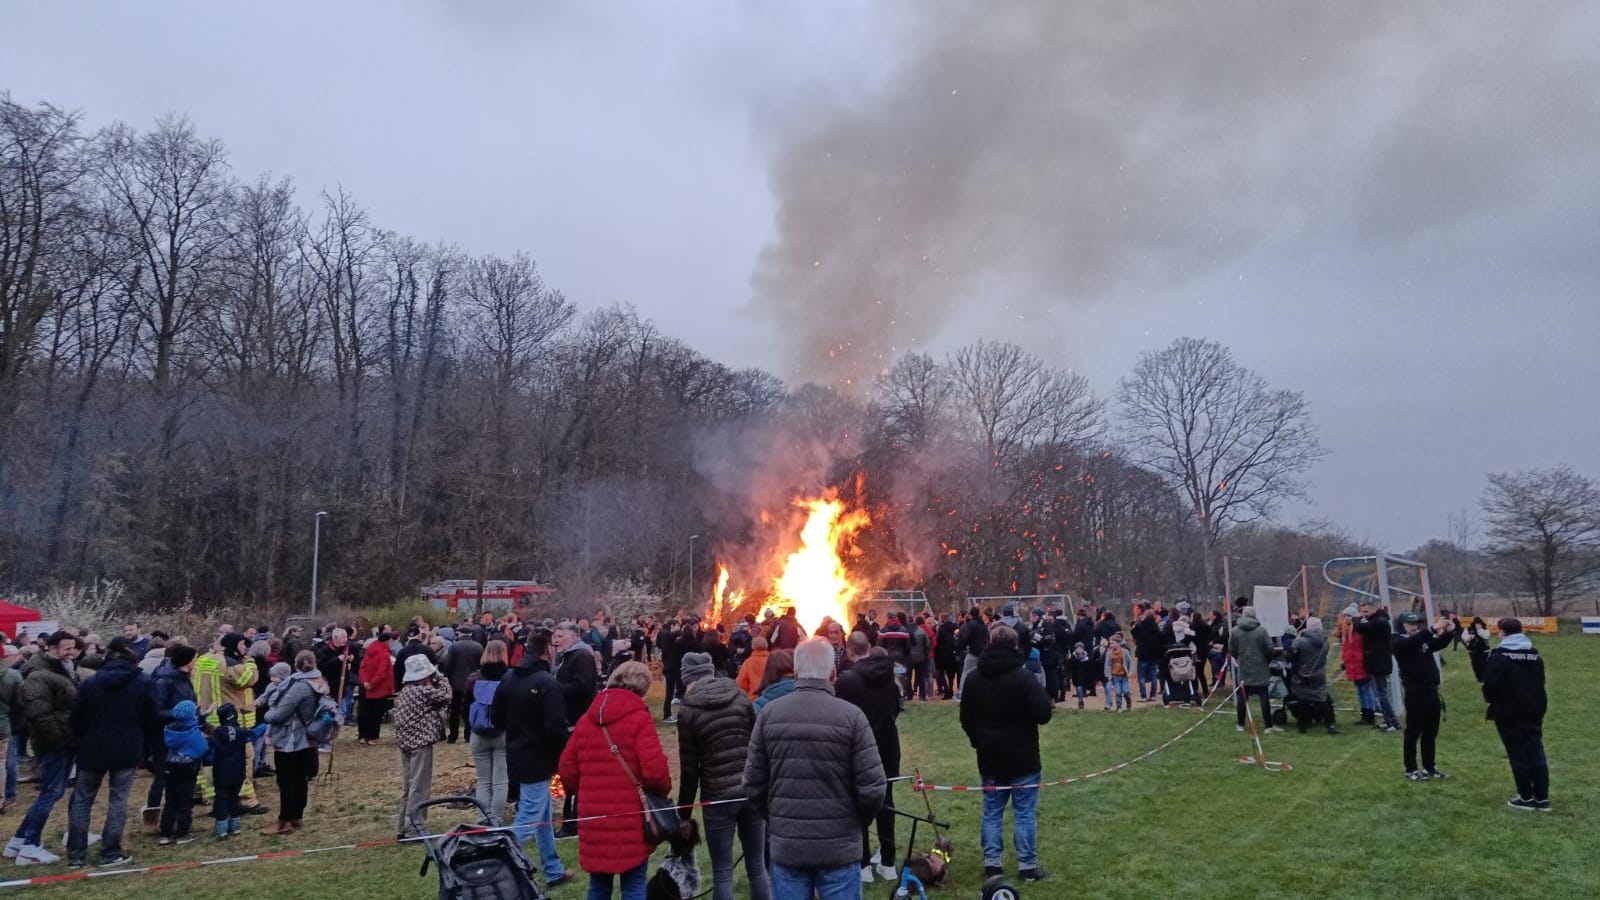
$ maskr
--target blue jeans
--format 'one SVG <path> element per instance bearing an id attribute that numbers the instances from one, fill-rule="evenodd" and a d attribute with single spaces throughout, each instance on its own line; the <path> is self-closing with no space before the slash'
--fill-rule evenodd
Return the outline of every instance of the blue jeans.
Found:
<path id="1" fill-rule="evenodd" d="M 1359 709 L 1363 714 L 1377 711 L 1378 705 L 1377 692 L 1372 680 L 1368 678 L 1354 683 L 1357 695 Z"/>
<path id="2" fill-rule="evenodd" d="M 858 866 L 853 863 L 837 868 L 792 868 L 773 862 L 772 869 L 772 895 L 775 900 L 810 900 L 814 897 L 824 900 L 862 900 L 862 890 Z"/>
<path id="3" fill-rule="evenodd" d="M 1157 662 L 1140 659 L 1137 662 L 1137 676 L 1140 695 L 1141 700 L 1158 697 L 1161 695 L 1160 682 L 1160 670 Z M 1150 686 L 1148 694 L 1146 692 L 1146 683 Z"/>
<path id="4" fill-rule="evenodd" d="M 520 783 L 516 814 L 512 824 L 516 829 L 515 834 L 519 843 L 527 843 L 530 836 L 535 840 L 546 881 L 552 882 L 561 878 L 566 872 L 558 855 L 553 827 L 550 823 L 552 818 L 552 806 L 549 780 L 539 782 Z"/>
<path id="5" fill-rule="evenodd" d="M 1390 681 L 1391 675 L 1374 676 L 1371 680 L 1377 700 L 1385 722 L 1389 724 L 1398 724 L 1391 696 L 1392 687 Z"/>
<path id="6" fill-rule="evenodd" d="M 1108 677 L 1106 684 L 1107 691 L 1106 698 L 1106 709 L 1115 710 L 1125 706 L 1131 709 L 1132 701 L 1127 675 L 1118 676 L 1114 675 Z"/>
<path id="7" fill-rule="evenodd" d="M 647 860 L 630 870 L 620 874 L 620 900 L 645 900 L 649 860 Z M 611 900 L 614 880 L 619 877 L 609 873 L 590 874 L 589 886 L 587 896 L 589 900 Z"/>
<path id="8" fill-rule="evenodd" d="M 39 794 L 20 824 L 16 836 L 26 844 L 41 845 L 44 827 L 56 802 L 65 794 L 68 772 L 72 765 L 74 755 L 69 751 L 60 750 L 37 753 Z"/>
<path id="9" fill-rule="evenodd" d="M 14 732 L 8 743 L 5 762 L 4 800 L 13 800 L 17 797 L 18 774 L 18 762 L 19 746 L 25 738 L 25 734 Z"/>
<path id="10" fill-rule="evenodd" d="M 751 805 L 730 803 L 706 807 L 703 811 L 705 838 L 713 869 L 713 900 L 733 900 L 734 840 L 736 831 L 744 858 L 744 866 L 749 882 L 749 897 L 753 900 L 770 900 L 771 888 L 765 863 L 766 821 Z"/>
<path id="11" fill-rule="evenodd" d="M 1013 809 L 1013 837 L 1019 870 L 1037 868 L 1036 818 L 1039 787 L 1006 790 L 984 793 L 981 833 L 984 866 L 989 867 L 1001 867 L 1004 848 L 1003 837 L 1004 810 L 1009 800 Z M 1012 785 L 1038 785 L 1043 775 L 1036 773 L 1013 781 L 1003 782 L 986 775 L 981 776 L 984 786 L 1003 784 Z"/>

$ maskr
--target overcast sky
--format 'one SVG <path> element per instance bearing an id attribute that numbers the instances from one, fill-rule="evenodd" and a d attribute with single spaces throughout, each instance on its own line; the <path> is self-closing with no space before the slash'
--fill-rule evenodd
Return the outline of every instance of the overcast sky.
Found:
<path id="1" fill-rule="evenodd" d="M 1311 503 L 1289 506 L 1283 519 L 1322 517 L 1397 551 L 1445 533 L 1451 512 L 1476 508 L 1486 472 L 1567 464 L 1600 478 L 1600 4 L 903 3 L 515 2 L 0 2 L 0 86 L 19 100 L 82 109 L 91 127 L 181 112 L 228 146 L 237 175 L 290 175 L 309 205 L 321 187 L 344 186 L 387 228 L 481 252 L 529 251 L 551 283 L 587 309 L 622 300 L 717 359 L 797 376 L 854 377 L 912 347 L 939 352 L 980 336 L 1009 339 L 1086 374 L 1105 396 L 1140 354 L 1186 334 L 1220 340 L 1275 385 L 1306 392 L 1330 456 L 1312 472 Z M 845 369 L 821 351 L 848 344 Z"/>

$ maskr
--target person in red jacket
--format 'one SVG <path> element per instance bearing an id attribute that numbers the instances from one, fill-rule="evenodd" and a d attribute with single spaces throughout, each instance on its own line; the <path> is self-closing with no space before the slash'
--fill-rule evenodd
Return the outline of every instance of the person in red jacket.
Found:
<path id="1" fill-rule="evenodd" d="M 1343 664 L 1345 678 L 1355 686 L 1362 725 L 1376 725 L 1376 716 L 1378 709 L 1377 693 L 1371 677 L 1366 670 L 1364 660 L 1364 639 L 1353 627 L 1358 611 L 1353 605 L 1343 611 L 1341 650 L 1341 660 Z"/>
<path id="2" fill-rule="evenodd" d="M 368 643 L 359 669 L 360 697 L 357 710 L 358 744 L 369 745 L 379 740 L 382 718 L 392 702 L 395 691 L 392 658 L 388 650 L 391 637 L 386 631 Z"/>
<path id="3" fill-rule="evenodd" d="M 671 794 L 671 775 L 655 727 L 654 719 L 642 700 L 650 685 L 650 670 L 641 662 L 627 662 L 617 668 L 577 724 L 560 757 L 559 773 L 565 788 L 578 794 L 579 866 L 590 875 L 589 898 L 611 898 L 613 883 L 619 875 L 622 900 L 645 900 L 648 861 L 653 848 L 645 841 L 638 784 L 651 793 L 667 796 Z"/>

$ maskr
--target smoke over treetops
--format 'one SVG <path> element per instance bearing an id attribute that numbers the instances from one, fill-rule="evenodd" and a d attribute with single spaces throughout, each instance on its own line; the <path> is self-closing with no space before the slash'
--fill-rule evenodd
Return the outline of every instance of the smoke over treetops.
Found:
<path id="1" fill-rule="evenodd" d="M 1248 250 L 1270 234 L 1328 232 L 1350 242 L 1400 239 L 1448 220 L 1528 201 L 1544 171 L 1583 159 L 1600 132 L 1594 110 L 1596 7 L 1544 7 L 1282 3 L 1028 3 L 915 3 L 902 8 L 902 55 L 884 86 L 807 116 L 782 140 L 768 170 L 776 202 L 775 240 L 762 252 L 753 275 L 753 309 L 772 324 L 785 348 L 784 374 L 836 384 L 868 382 L 901 353 L 936 338 L 959 318 L 981 317 L 985 329 L 1041 328 L 1037 321 L 1096 301 L 1124 278 L 1156 291 Z"/>

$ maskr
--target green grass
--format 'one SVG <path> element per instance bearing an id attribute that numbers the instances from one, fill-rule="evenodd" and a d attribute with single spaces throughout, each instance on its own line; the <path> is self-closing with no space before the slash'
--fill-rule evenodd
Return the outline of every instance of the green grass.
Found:
<path id="1" fill-rule="evenodd" d="M 1169 749 L 1116 774 L 1043 791 L 1040 803 L 1040 852 L 1052 880 L 1023 892 L 1029 897 L 1264 897 L 1551 898 L 1600 896 L 1600 776 L 1590 764 L 1600 719 L 1591 688 L 1600 672 L 1600 639 L 1569 635 L 1535 637 L 1547 660 L 1551 700 L 1546 732 L 1556 810 L 1549 815 L 1512 811 L 1503 805 L 1512 790 L 1509 771 L 1462 652 L 1451 654 L 1444 674 L 1448 716 L 1441 733 L 1439 766 L 1453 775 L 1448 781 L 1413 785 L 1401 777 L 1401 737 L 1356 727 L 1347 715 L 1344 736 L 1275 734 L 1266 738 L 1267 757 L 1292 763 L 1292 771 L 1274 774 L 1236 761 L 1250 746 L 1234 731 L 1232 712 L 1216 716 Z M 388 848 L 94 880 L 96 900 L 212 897 L 225 886 L 263 897 L 422 898 L 436 896 L 436 878 L 418 878 L 420 850 Z M 1196 712 L 1146 709 L 1127 714 L 1061 709 L 1044 734 L 1046 777 L 1078 776 L 1132 758 L 1195 723 Z M 307 832 L 290 839 L 290 846 L 321 847 L 392 835 L 397 761 L 392 747 L 340 749 L 345 778 L 314 795 Z M 905 761 L 934 783 L 975 782 L 974 757 L 958 727 L 954 704 L 914 704 L 901 719 Z M 937 815 L 955 825 L 952 881 L 938 894 L 974 898 L 981 879 L 978 795 L 935 793 L 931 797 Z M 212 859 L 282 846 L 255 834 L 218 847 L 205 840 L 182 848 L 189 859 Z M 435 781 L 438 794 L 470 782 L 463 748 L 441 746 Z M 125 843 L 139 863 L 174 863 L 181 855 L 135 833 Z M 82 883 L 25 889 L 40 896 L 84 896 Z M 900 785 L 895 794 L 902 808 L 922 809 L 922 799 Z M 553 896 L 583 897 L 583 879 Z M 889 897 L 891 886 L 877 882 L 865 896 Z M 1348 684 L 1336 686 L 1342 706 L 1353 705 Z M 3 875 L 53 874 L 59 870 L 15 869 Z M 576 845 L 562 842 L 562 856 L 574 865 Z"/>

